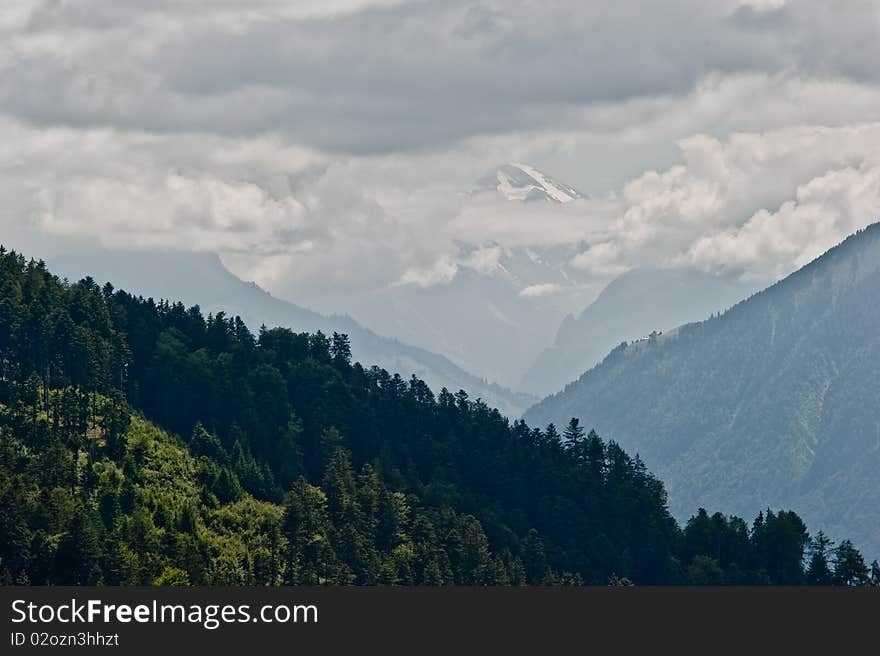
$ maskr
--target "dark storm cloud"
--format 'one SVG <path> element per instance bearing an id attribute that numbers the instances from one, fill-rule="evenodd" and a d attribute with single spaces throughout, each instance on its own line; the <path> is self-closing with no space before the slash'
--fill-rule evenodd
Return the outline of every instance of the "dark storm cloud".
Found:
<path id="1" fill-rule="evenodd" d="M 72 50 L 53 52 L 51 46 L 11 49 L 18 60 L 0 82 L 0 99 L 6 111 L 29 120 L 48 124 L 103 125 L 162 132 L 197 131 L 236 135 L 278 133 L 317 148 L 356 153 L 377 153 L 433 146 L 472 136 L 551 126 L 581 108 L 639 98 L 683 94 L 708 73 L 796 71 L 800 73 L 875 82 L 878 76 L 878 11 L 874 2 L 792 2 L 769 8 L 738 3 L 683 0 L 662 3 L 580 2 L 444 2 L 411 2 L 317 17 L 285 16 L 274 3 L 266 3 L 257 17 L 248 12 L 248 3 L 218 3 L 225 12 L 210 13 L 205 4 L 151 3 L 47 3 L 31 15 L 27 29 L 32 38 L 71 30 L 81 34 Z"/>

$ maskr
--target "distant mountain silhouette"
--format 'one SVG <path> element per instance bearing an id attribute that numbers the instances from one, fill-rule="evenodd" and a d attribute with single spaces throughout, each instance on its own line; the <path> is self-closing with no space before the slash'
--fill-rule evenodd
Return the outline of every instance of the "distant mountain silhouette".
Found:
<path id="1" fill-rule="evenodd" d="M 789 277 L 717 317 L 614 349 L 601 363 L 565 388 L 529 410 L 524 417 L 532 424 L 561 423 L 573 415 L 646 459 L 668 486 L 672 511 L 680 518 L 697 505 L 743 514 L 757 507 L 797 507 L 809 525 L 835 535 L 850 536 L 872 553 L 880 551 L 880 348 L 880 224 L 873 224 Z"/>
<path id="2" fill-rule="evenodd" d="M 636 269 L 621 275 L 608 284 L 596 300 L 576 318 L 570 315 L 562 322 L 552 346 L 542 352 L 527 372 L 518 388 L 539 395 L 546 395 L 557 391 L 595 365 L 613 348 L 624 341 L 632 341 L 655 331 L 665 331 L 690 322 L 700 320 L 727 309 L 756 290 L 755 286 L 694 270 Z"/>
<path id="3" fill-rule="evenodd" d="M 414 374 L 438 392 L 444 386 L 453 391 L 464 389 L 474 398 L 480 398 L 509 416 L 517 417 L 537 398 L 524 394 L 518 394 L 468 373 L 441 355 L 376 334 L 346 315 L 325 316 L 273 296 L 252 282 L 244 282 L 229 271 L 215 254 L 165 251 L 97 251 L 92 253 L 58 256 L 48 262 L 57 275 L 75 280 L 89 274 L 103 283 L 108 280 L 132 293 L 181 301 L 188 305 L 199 304 L 205 314 L 223 311 L 228 315 L 239 315 L 255 332 L 262 325 L 287 327 L 300 332 L 344 332 L 350 336 L 354 357 L 366 366 L 377 365 L 407 376 Z"/>

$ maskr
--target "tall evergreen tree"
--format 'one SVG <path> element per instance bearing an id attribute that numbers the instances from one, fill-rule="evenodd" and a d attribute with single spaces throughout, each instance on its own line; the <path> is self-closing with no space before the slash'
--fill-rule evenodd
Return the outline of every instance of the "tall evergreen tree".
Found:
<path id="1" fill-rule="evenodd" d="M 834 542 L 830 539 L 820 530 L 810 544 L 809 562 L 806 574 L 806 580 L 809 585 L 831 585 L 833 582 L 833 577 L 829 561 L 829 557 L 831 553 Z"/>
<path id="2" fill-rule="evenodd" d="M 870 572 L 861 554 L 849 540 L 843 540 L 835 550 L 834 570 L 833 577 L 835 585 L 856 586 L 867 585 L 870 581 Z"/>

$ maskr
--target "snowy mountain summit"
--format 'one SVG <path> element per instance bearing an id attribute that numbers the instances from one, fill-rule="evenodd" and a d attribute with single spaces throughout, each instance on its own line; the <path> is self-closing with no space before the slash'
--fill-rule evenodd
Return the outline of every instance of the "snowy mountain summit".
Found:
<path id="1" fill-rule="evenodd" d="M 531 166 L 521 163 L 510 163 L 500 167 L 495 171 L 482 178 L 479 182 L 482 187 L 495 189 L 509 200 L 530 201 L 542 200 L 557 203 L 566 203 L 585 197 L 575 189 L 554 179 Z"/>

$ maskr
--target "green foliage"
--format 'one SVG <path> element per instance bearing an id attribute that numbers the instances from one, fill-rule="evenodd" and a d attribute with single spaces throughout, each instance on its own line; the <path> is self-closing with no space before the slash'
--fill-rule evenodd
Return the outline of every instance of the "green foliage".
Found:
<path id="1" fill-rule="evenodd" d="M 750 530 L 742 520 L 701 512 L 681 530 L 668 513 L 663 486 L 640 461 L 571 420 L 562 437 L 552 425 L 546 431 L 508 420 L 479 400 L 443 389 L 436 397 L 424 382 L 351 363 L 350 345 L 345 335 L 299 334 L 278 327 L 253 336 L 239 319 L 132 296 L 86 279 L 74 284 L 60 283 L 39 264 L 4 252 L 0 264 L 0 581 L 41 584 L 182 585 L 194 584 L 541 585 L 691 583 L 805 583 L 804 553 L 811 540 L 795 512 L 761 513 Z M 831 582 L 854 585 L 871 579 L 858 552 L 840 543 Z"/>
<path id="2" fill-rule="evenodd" d="M 855 549 L 850 540 L 844 540 L 835 551 L 835 558 L 833 580 L 835 584 L 845 586 L 868 585 L 871 581 L 870 571 L 859 551 Z"/>
<path id="3" fill-rule="evenodd" d="M 189 575 L 186 571 L 178 568 L 169 566 L 165 568 L 161 574 L 153 581 L 153 585 L 160 586 L 185 587 L 190 585 Z"/>
<path id="4" fill-rule="evenodd" d="M 808 584 L 813 585 L 831 585 L 833 582 L 833 575 L 829 561 L 829 557 L 833 542 L 821 531 L 820 530 L 810 545 L 809 561 L 806 573 L 806 579 Z"/>

